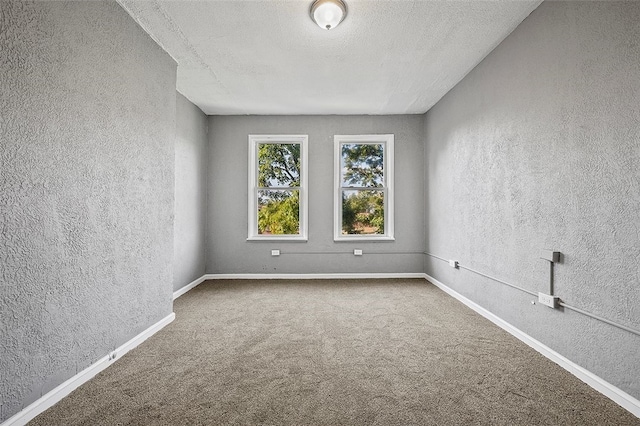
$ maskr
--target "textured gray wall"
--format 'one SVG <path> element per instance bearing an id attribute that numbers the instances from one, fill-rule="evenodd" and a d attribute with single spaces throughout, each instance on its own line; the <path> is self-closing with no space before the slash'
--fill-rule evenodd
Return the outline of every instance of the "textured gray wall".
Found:
<path id="1" fill-rule="evenodd" d="M 423 149 L 422 138 L 423 115 L 401 115 L 397 116 L 218 116 L 209 118 L 210 149 L 207 248 L 207 273 L 334 273 L 357 272 L 422 272 L 422 256 L 418 254 L 394 254 L 382 255 L 366 254 L 371 251 L 401 253 L 423 250 Z M 333 134 L 365 134 L 370 133 L 395 133 L 395 242 L 333 242 Z M 309 134 L 309 242 L 281 242 L 247 241 L 248 134 Z M 351 254 L 284 254 L 279 257 L 271 257 L 270 250 L 277 248 L 285 252 L 342 252 L 360 248 L 364 249 L 364 256 L 356 257 Z"/>
<path id="2" fill-rule="evenodd" d="M 203 275 L 205 271 L 205 217 L 207 193 L 206 186 L 207 149 L 208 145 L 207 133 L 208 123 L 206 115 L 182 95 L 177 93 L 175 157 L 175 210 L 174 233 L 174 272 L 173 289 L 177 290 Z"/>
<path id="3" fill-rule="evenodd" d="M 551 248 L 564 253 L 564 262 L 556 266 L 556 294 L 568 303 L 640 330 L 640 82 L 640 2 L 544 2 L 510 36 L 426 115 L 426 250 L 534 291 L 548 291 L 548 264 L 539 258 L 539 249 Z M 437 259 L 426 258 L 425 271 L 547 345 L 635 397 L 640 399 L 640 338 L 577 313 L 530 304 L 534 297 L 462 270 L 458 272 Z"/>
<path id="4" fill-rule="evenodd" d="M 115 2 L 1 2 L 0 7 L 0 137 L 0 339 L 0 422 L 172 312 L 173 209 L 175 114 L 175 64 Z"/>

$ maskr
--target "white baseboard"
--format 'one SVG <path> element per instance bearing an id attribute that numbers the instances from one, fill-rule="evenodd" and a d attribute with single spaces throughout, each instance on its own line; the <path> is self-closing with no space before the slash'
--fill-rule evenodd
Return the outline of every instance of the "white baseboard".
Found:
<path id="1" fill-rule="evenodd" d="M 207 279 L 211 279 L 210 278 L 206 278 L 206 275 L 203 275 L 203 276 L 195 280 L 183 287 L 173 293 L 173 300 L 177 300 L 176 299 L 197 286 L 203 282 Z"/>
<path id="2" fill-rule="evenodd" d="M 526 344 L 563 368 L 587 384 L 636 416 L 640 418 L 640 401 L 596 375 L 563 356 L 497 316 L 439 281 L 425 273 L 423 277 L 440 289 L 461 302 L 476 312 L 514 336 Z"/>
<path id="3" fill-rule="evenodd" d="M 21 426 L 25 425 L 35 417 L 54 405 L 77 388 L 105 369 L 129 351 L 139 345 L 154 334 L 173 321 L 175 317 L 175 312 L 171 314 L 154 324 L 150 327 L 128 341 L 84 370 L 64 382 L 1 424 L 1 426 Z"/>
<path id="4" fill-rule="evenodd" d="M 173 301 L 197 286 L 207 280 L 234 279 L 328 279 L 364 279 L 387 278 L 424 278 L 424 273 L 320 273 L 316 274 L 206 274 L 178 290 L 173 293 Z"/>
<path id="5" fill-rule="evenodd" d="M 315 273 L 303 274 L 285 273 L 283 274 L 207 274 L 204 276 L 206 280 L 225 279 L 368 279 L 385 278 L 389 279 L 394 278 L 424 278 L 424 273 Z"/>

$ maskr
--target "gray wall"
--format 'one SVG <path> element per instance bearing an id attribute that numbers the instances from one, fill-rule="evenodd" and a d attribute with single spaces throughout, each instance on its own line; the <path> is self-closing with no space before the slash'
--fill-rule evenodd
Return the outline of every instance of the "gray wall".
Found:
<path id="1" fill-rule="evenodd" d="M 115 2 L 1 2 L 0 7 L 0 134 L 0 384 L 0 422 L 172 312 L 172 281 L 175 108 L 175 64 Z"/>
<path id="2" fill-rule="evenodd" d="M 207 193 L 206 186 L 207 149 L 208 145 L 207 133 L 208 123 L 206 115 L 182 95 L 177 93 L 175 157 L 175 210 L 174 233 L 174 270 L 173 289 L 177 290 L 205 274 L 205 217 Z"/>
<path id="3" fill-rule="evenodd" d="M 539 258 L 539 249 L 551 248 L 564 253 L 564 261 L 556 267 L 556 294 L 567 303 L 640 330 L 640 92 L 640 2 L 544 2 L 510 36 L 426 115 L 426 250 L 533 291 L 548 291 L 548 264 Z M 462 270 L 458 271 L 435 259 L 426 258 L 425 271 L 555 350 L 632 395 L 640 399 L 640 337 L 568 310 L 554 310 L 531 302 L 534 297 Z"/>
<path id="4" fill-rule="evenodd" d="M 207 240 L 207 273 L 334 273 L 357 272 L 422 272 L 422 254 L 399 254 L 423 250 L 423 151 L 422 136 L 423 116 L 218 116 L 209 118 L 209 135 L 210 141 L 208 221 Z M 395 133 L 395 242 L 333 242 L 333 134 L 365 134 L 370 133 Z M 309 134 L 309 242 L 281 242 L 247 241 L 248 143 L 248 134 Z M 351 254 L 307 254 L 311 252 L 353 252 L 354 247 L 364 249 L 364 256 L 356 257 Z M 279 257 L 271 257 L 270 249 L 281 249 L 284 254 Z M 395 253 L 382 255 L 367 254 L 373 251 Z M 287 252 L 306 253 L 302 254 L 286 254 Z"/>

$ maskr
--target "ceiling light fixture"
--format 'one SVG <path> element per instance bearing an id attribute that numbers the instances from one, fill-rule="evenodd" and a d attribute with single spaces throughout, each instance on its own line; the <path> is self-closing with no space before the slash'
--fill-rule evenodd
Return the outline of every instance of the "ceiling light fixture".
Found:
<path id="1" fill-rule="evenodd" d="M 316 0 L 311 4 L 310 15 L 314 22 L 321 28 L 329 30 L 334 28 L 340 24 L 345 17 L 347 12 L 346 5 L 343 0 Z"/>

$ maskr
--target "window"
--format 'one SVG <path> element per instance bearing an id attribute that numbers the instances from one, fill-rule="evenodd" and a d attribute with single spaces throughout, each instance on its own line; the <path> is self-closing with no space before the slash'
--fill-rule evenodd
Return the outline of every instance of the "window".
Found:
<path id="1" fill-rule="evenodd" d="M 334 240 L 394 240 L 393 225 L 393 150 L 394 134 L 384 135 L 334 135 L 335 158 Z"/>
<path id="2" fill-rule="evenodd" d="M 308 214 L 307 191 L 307 135 L 249 135 L 249 201 L 248 240 L 307 240 L 307 218 Z"/>

